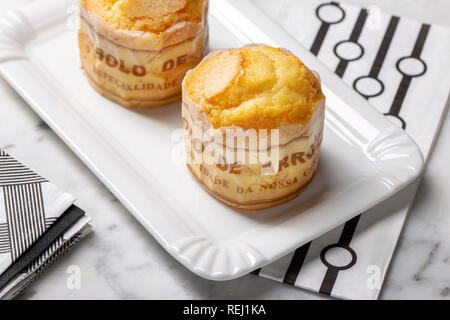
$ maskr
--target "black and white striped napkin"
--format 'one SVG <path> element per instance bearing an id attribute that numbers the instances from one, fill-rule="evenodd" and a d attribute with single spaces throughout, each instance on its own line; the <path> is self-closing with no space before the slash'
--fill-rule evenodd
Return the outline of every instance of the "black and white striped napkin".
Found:
<path id="1" fill-rule="evenodd" d="M 257 4 L 340 77 L 346 83 L 394 122 L 405 129 L 417 142 L 426 158 L 428 158 L 441 124 L 448 102 L 450 86 L 450 30 L 443 27 L 421 23 L 382 12 L 378 7 L 362 8 L 342 3 L 311 0 L 306 1 L 294 0 L 271 1 L 259 0 Z M 304 246 L 272 264 L 254 272 L 264 277 L 339 298 L 350 299 L 377 299 L 389 264 L 417 188 L 413 186 L 378 206 Z"/>
<path id="2" fill-rule="evenodd" d="M 71 195 L 60 190 L 53 184 L 41 177 L 0 149 L 0 299 L 12 299 L 30 284 L 55 261 L 70 249 L 91 230 L 89 223 L 91 219 L 85 215 L 84 211 L 74 205 L 75 198 Z"/>

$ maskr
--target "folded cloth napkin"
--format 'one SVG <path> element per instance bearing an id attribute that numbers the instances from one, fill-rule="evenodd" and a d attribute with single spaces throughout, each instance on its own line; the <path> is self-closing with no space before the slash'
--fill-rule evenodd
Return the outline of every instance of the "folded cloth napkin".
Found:
<path id="1" fill-rule="evenodd" d="M 70 249 L 91 230 L 89 223 L 91 219 L 85 215 L 84 211 L 73 205 L 75 198 L 71 195 L 60 190 L 53 184 L 41 177 L 0 149 L 0 299 L 11 299 L 21 292 L 55 261 Z"/>
<path id="2" fill-rule="evenodd" d="M 450 60 L 447 55 L 450 50 L 450 30 L 443 27 L 421 23 L 382 12 L 378 7 L 363 8 L 342 3 L 310 0 L 306 1 L 290 0 L 275 1 L 267 0 L 253 1 L 306 47 L 350 86 L 395 123 L 404 128 L 419 145 L 425 157 L 428 158 L 447 107 L 450 87 Z M 352 299 L 377 299 L 386 273 L 409 209 L 417 189 L 417 183 L 391 199 L 300 248 L 276 262 L 254 272 L 264 277 L 339 298 Z"/>

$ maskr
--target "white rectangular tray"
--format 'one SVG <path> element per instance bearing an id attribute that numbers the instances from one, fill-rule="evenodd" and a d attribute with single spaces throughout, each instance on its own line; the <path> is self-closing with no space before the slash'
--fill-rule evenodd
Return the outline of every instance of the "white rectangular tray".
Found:
<path id="1" fill-rule="evenodd" d="M 160 243 L 172 255 L 188 268 L 202 277 L 215 280 L 224 280 L 238 277 L 275 260 L 384 200 L 409 183 L 420 174 L 423 164 L 421 153 L 415 144 L 404 132 L 389 122 L 322 65 L 307 51 L 247 1 L 239 0 L 211 0 L 210 35 L 212 49 L 241 46 L 249 42 L 263 43 L 288 48 L 321 76 L 328 103 L 322 156 L 317 176 L 303 194 L 290 202 L 272 209 L 258 212 L 241 212 L 227 207 L 210 196 L 190 176 L 184 164 L 174 162 L 172 156 L 182 146 L 181 111 L 179 102 L 167 107 L 141 111 L 129 111 L 101 97 L 89 85 L 80 67 L 75 28 L 69 28 L 74 9 L 72 0 L 42 0 L 31 4 L 21 10 L 4 15 L 0 20 L 0 72 L 28 103 L 103 182 Z"/>

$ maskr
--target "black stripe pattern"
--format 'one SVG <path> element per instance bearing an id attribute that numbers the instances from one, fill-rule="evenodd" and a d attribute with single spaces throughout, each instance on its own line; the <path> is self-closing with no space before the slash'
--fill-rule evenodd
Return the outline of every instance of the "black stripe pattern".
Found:
<path id="1" fill-rule="evenodd" d="M 350 220 L 345 224 L 338 243 L 329 245 L 324 248 L 321 252 L 320 256 L 321 260 L 328 268 L 321 286 L 319 292 L 326 295 L 331 295 L 331 293 L 337 278 L 340 271 L 346 270 L 350 268 L 357 263 L 357 256 L 354 250 L 350 246 L 351 241 L 356 230 L 360 218 L 360 214 L 354 218 Z M 327 260 L 326 256 L 327 252 L 334 248 L 341 248 L 348 251 L 351 255 L 352 259 L 347 265 L 339 266 L 334 265 Z"/>
<path id="2" fill-rule="evenodd" d="M 3 186 L 3 191 L 8 229 L 8 233 L 10 238 L 10 244 L 12 256 L 12 260 L 15 261 L 38 237 L 44 233 L 45 229 L 45 217 L 43 201 L 41 184 L 37 183 L 32 184 Z"/>
<path id="3" fill-rule="evenodd" d="M 309 242 L 298 249 L 296 250 L 284 277 L 283 282 L 284 283 L 292 285 L 295 285 L 297 278 L 305 260 L 311 244 L 311 242 Z"/>
<path id="4" fill-rule="evenodd" d="M 0 254 L 10 252 L 11 248 L 10 247 L 10 239 L 8 230 L 9 230 L 8 226 L 5 222 L 4 224 L 0 224 Z"/>
<path id="5" fill-rule="evenodd" d="M 334 48 L 334 53 L 340 60 L 336 68 L 335 72 L 339 77 L 343 77 L 346 70 L 350 62 L 358 60 L 364 55 L 364 49 L 362 45 L 357 42 L 359 38 L 363 29 L 365 23 L 367 19 L 368 13 L 366 9 L 361 9 L 349 39 L 341 41 L 336 44 Z M 355 47 L 351 56 L 344 56 L 338 48 L 349 45 Z"/>
<path id="6" fill-rule="evenodd" d="M 327 267 L 327 271 L 322 282 L 319 292 L 326 295 L 331 295 L 335 283 L 340 272 L 350 268 L 357 263 L 357 253 L 349 246 L 357 228 L 359 220 L 361 216 L 359 215 L 346 223 L 340 237 L 338 243 L 329 245 L 322 249 L 321 254 L 321 260 Z M 415 77 L 422 76 L 426 71 L 427 67 L 425 62 L 420 58 L 430 27 L 425 23 L 421 28 L 411 55 L 399 59 L 396 65 L 397 69 L 403 76 L 390 110 L 386 115 L 394 117 L 398 119 L 405 130 L 406 126 L 406 121 L 400 117 L 400 110 L 408 90 L 411 80 Z M 392 16 L 386 30 L 381 44 L 379 48 L 374 62 L 368 75 L 359 77 L 352 83 L 355 90 L 368 99 L 381 95 L 384 91 L 384 84 L 378 77 L 393 39 L 396 30 L 400 21 L 400 17 Z M 357 42 L 361 34 L 368 15 L 367 10 L 361 9 L 349 39 L 337 43 L 334 48 L 334 54 L 341 59 L 336 69 L 335 73 L 342 78 L 350 62 L 360 59 L 364 53 L 364 48 Z M 327 252 L 334 248 L 341 248 L 348 251 L 352 255 L 352 260 L 348 265 L 342 266 L 336 266 L 330 263 L 326 259 Z M 374 92 L 369 94 L 358 91 L 358 81 L 368 78 L 374 80 L 379 84 L 378 92 Z M 343 57 L 339 55 L 339 46 L 346 43 L 351 43 L 359 47 L 359 51 L 352 57 Z M 415 73 L 409 73 L 402 69 L 402 62 L 408 59 L 413 59 L 423 67 Z"/>
<path id="7" fill-rule="evenodd" d="M 17 185 L 21 184 L 32 183 L 47 182 L 47 180 L 38 175 L 28 168 L 17 161 L 2 150 L 0 150 L 0 187 L 12 185 Z"/>
<path id="8" fill-rule="evenodd" d="M 386 84 L 380 78 L 380 73 L 383 67 L 397 70 L 402 76 L 397 91 L 388 111 L 385 115 L 395 119 L 404 130 L 407 126 L 406 120 L 401 117 L 400 112 L 403 105 L 413 79 L 423 76 L 427 71 L 427 64 L 421 56 L 431 27 L 427 24 L 422 24 L 418 34 L 411 54 L 397 58 L 395 65 L 386 65 L 386 58 L 391 47 L 395 43 L 394 38 L 401 20 L 398 16 L 391 16 L 385 29 L 384 34 L 369 72 L 357 77 L 351 81 L 354 90 L 367 100 L 384 95 Z M 332 39 L 329 35 L 332 28 L 340 23 L 344 23 L 348 15 L 345 7 L 333 1 L 320 4 L 315 9 L 315 16 L 321 23 L 310 48 L 311 53 L 318 56 L 325 42 L 334 40 L 333 54 L 340 59 L 334 71 L 339 77 L 343 78 L 349 65 L 363 57 L 365 50 L 363 46 L 358 42 L 366 24 L 369 14 L 366 9 L 361 9 L 352 27 L 350 37 L 345 40 Z M 350 246 L 356 232 L 361 214 L 346 222 L 342 230 L 338 241 L 324 246 L 320 251 L 320 260 L 326 267 L 326 271 L 322 280 L 319 292 L 326 295 L 332 295 L 333 289 L 340 273 L 353 267 L 358 261 L 357 252 Z M 287 284 L 293 285 L 297 282 L 311 246 L 310 242 L 296 250 L 284 275 L 283 282 Z M 327 254 L 332 250 L 345 250 L 352 259 L 344 265 L 335 265 L 327 258 Z M 261 268 L 252 273 L 259 276 Z"/>
<path id="9" fill-rule="evenodd" d="M 79 239 L 81 235 L 76 235 L 70 239 L 65 239 L 63 235 L 77 221 L 84 215 L 84 211 L 73 205 L 59 216 L 53 216 L 56 212 L 46 212 L 45 198 L 48 193 L 46 185 L 48 181 L 17 161 L 2 150 L 0 151 L 0 258 L 2 263 L 0 275 L 0 299 L 12 298 L 34 280 L 59 257 L 69 250 Z M 61 205 L 66 205 L 66 195 L 61 194 L 62 198 Z"/>
<path id="10" fill-rule="evenodd" d="M 68 240 L 64 240 L 62 235 L 49 247 L 29 266 L 20 274 L 24 277 L 19 282 L 15 283 L 13 287 L 8 289 L 8 291 L 2 293 L 1 299 L 9 300 L 15 297 L 25 290 L 25 289 L 57 261 L 75 246 L 83 237 L 82 231 L 74 235 L 73 237 Z M 14 283 L 14 279 L 10 281 Z"/>
<path id="11" fill-rule="evenodd" d="M 417 77 L 423 76 L 427 70 L 427 65 L 423 59 L 421 59 L 421 54 L 430 29 L 430 24 L 423 24 L 420 30 L 411 55 L 400 58 L 396 64 L 397 71 L 403 75 L 393 102 L 388 113 L 384 114 L 399 121 L 404 130 L 406 127 L 406 121 L 399 115 L 412 80 Z M 404 63 L 408 61 L 419 66 L 414 70 L 409 70 L 404 67 Z"/>
<path id="12" fill-rule="evenodd" d="M 0 289 L 21 272 L 26 272 L 40 263 L 41 263 L 43 258 L 50 257 L 51 249 L 56 249 L 58 245 L 61 245 L 62 239 L 58 240 L 64 233 L 67 230 L 79 219 L 84 215 L 84 211 L 74 205 L 72 205 L 69 209 L 64 212 L 59 219 L 20 255 L 0 276 Z"/>
<path id="13" fill-rule="evenodd" d="M 0 205 L 3 209 L 0 213 L 0 255 L 5 254 L 9 254 L 12 263 L 18 260 L 58 219 L 57 217 L 46 217 L 44 202 L 43 184 L 49 181 L 40 176 L 13 158 L 4 151 L 0 149 L 0 193 L 2 201 Z"/>
<path id="14" fill-rule="evenodd" d="M 399 22 L 399 17 L 395 16 L 392 16 L 389 23 L 373 64 L 368 75 L 359 77 L 354 80 L 353 85 L 353 89 L 361 95 L 368 100 L 368 99 L 376 97 L 380 95 L 384 92 L 385 88 L 383 81 L 379 79 L 379 74 L 383 65 Z M 369 86 L 373 89 L 376 88 L 377 90 L 370 92 L 365 92 L 357 84 L 365 81 L 369 81 L 376 82 Z"/>
<path id="15" fill-rule="evenodd" d="M 341 23 L 345 18 L 346 14 L 340 5 L 336 2 L 332 2 L 328 3 L 324 3 L 317 7 L 315 13 L 317 18 L 321 21 L 321 25 L 319 30 L 310 49 L 310 52 L 317 56 L 318 55 L 323 43 L 330 28 L 330 26 Z M 334 18 L 326 17 L 322 15 L 323 10 L 327 10 L 326 9 L 334 11 Z"/>

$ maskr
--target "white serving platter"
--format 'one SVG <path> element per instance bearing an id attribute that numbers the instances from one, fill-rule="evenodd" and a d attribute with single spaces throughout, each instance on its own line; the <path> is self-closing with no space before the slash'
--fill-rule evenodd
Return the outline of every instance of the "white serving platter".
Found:
<path id="1" fill-rule="evenodd" d="M 263 43 L 288 48 L 321 76 L 327 101 L 326 125 L 321 160 L 317 175 L 306 191 L 294 200 L 272 209 L 256 212 L 237 211 L 221 204 L 200 187 L 177 157 L 182 151 L 181 110 L 179 102 L 167 107 L 141 111 L 129 111 L 101 97 L 89 85 L 80 67 L 76 33 L 73 23 L 75 9 L 73 0 L 42 0 L 0 18 L 0 72 L 29 104 L 102 181 L 168 252 L 189 269 L 202 277 L 215 280 L 233 279 L 271 262 L 386 199 L 414 180 L 422 170 L 423 160 L 419 149 L 406 133 L 392 124 L 349 88 L 299 44 L 247 0 L 211 0 L 210 31 L 211 48 L 239 47 L 247 43 Z"/>

